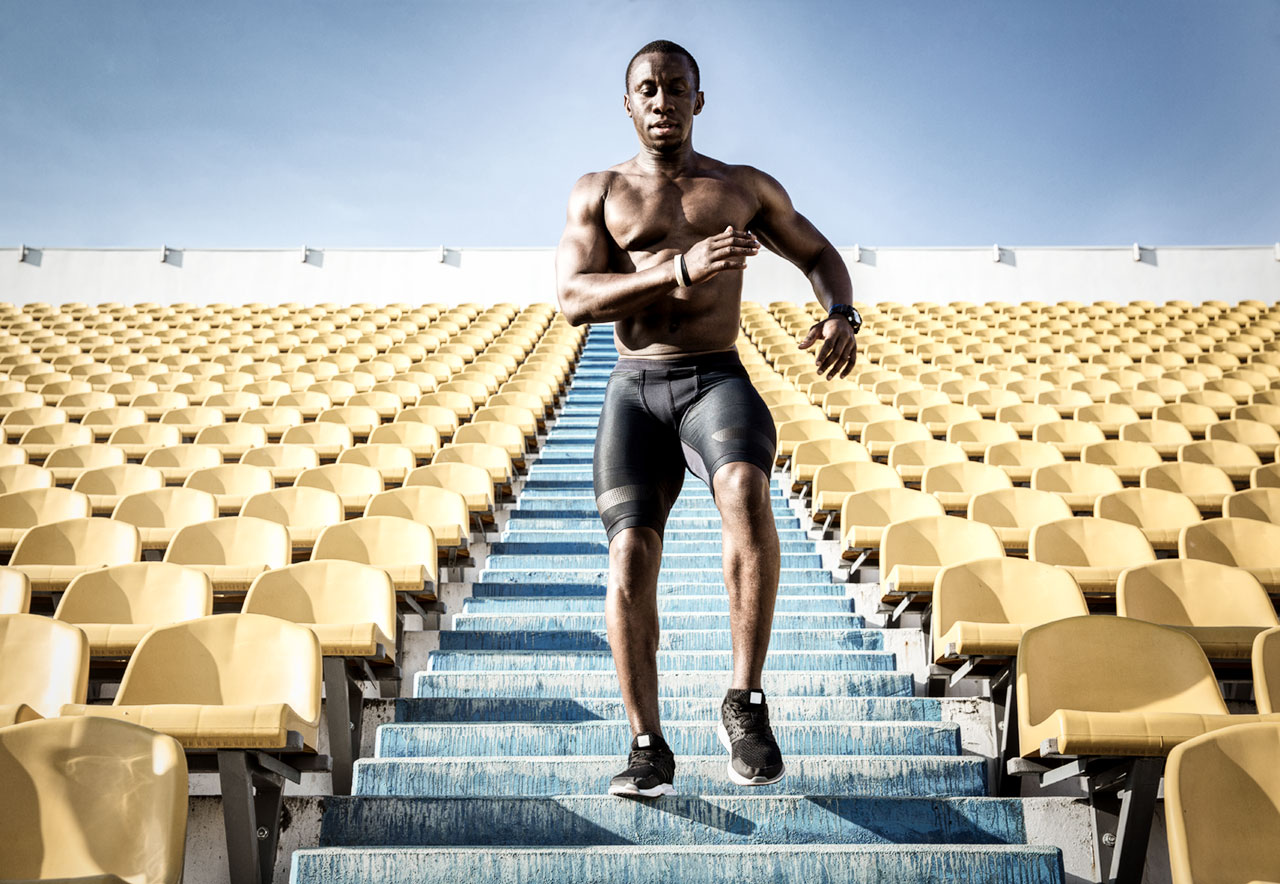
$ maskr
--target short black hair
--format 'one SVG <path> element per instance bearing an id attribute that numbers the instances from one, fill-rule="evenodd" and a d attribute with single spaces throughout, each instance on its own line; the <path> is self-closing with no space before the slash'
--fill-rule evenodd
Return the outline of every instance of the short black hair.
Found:
<path id="1" fill-rule="evenodd" d="M 628 92 L 630 87 L 630 73 L 637 59 L 643 55 L 650 53 L 674 54 L 683 56 L 687 59 L 693 72 L 694 82 L 693 87 L 696 92 L 700 87 L 700 74 L 697 62 L 689 51 L 680 45 L 668 40 L 656 40 L 650 42 L 637 51 L 632 57 L 627 66 L 625 86 Z"/>

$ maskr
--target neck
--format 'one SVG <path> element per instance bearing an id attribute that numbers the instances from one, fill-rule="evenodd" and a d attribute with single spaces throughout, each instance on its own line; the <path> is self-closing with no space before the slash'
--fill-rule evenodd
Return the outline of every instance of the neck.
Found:
<path id="1" fill-rule="evenodd" d="M 647 172 L 672 177 L 677 177 L 693 171 L 697 165 L 698 156 L 692 148 L 691 140 L 687 140 L 673 151 L 659 151 L 649 146 L 643 146 L 635 159 L 636 163 Z"/>

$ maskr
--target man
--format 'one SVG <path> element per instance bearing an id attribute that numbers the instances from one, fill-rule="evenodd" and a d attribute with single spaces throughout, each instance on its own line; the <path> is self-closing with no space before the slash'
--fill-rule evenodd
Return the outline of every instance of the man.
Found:
<path id="1" fill-rule="evenodd" d="M 661 734 L 656 657 L 659 638 L 657 590 L 665 520 L 682 486 L 685 466 L 709 485 L 722 520 L 723 566 L 729 599 L 733 652 L 732 682 L 721 708 L 720 740 L 729 752 L 728 776 L 739 785 L 763 785 L 780 780 L 786 768 L 770 728 L 762 681 L 779 575 L 779 546 L 768 492 L 776 445 L 772 418 L 736 356 L 743 269 L 762 244 L 799 266 L 831 315 L 810 329 L 801 347 L 822 341 L 815 365 L 829 377 L 848 375 L 856 356 L 856 332 L 861 321 L 851 306 L 851 282 L 844 262 L 826 238 L 795 210 L 781 185 L 752 167 L 728 165 L 693 151 L 692 120 L 705 106 L 696 62 L 687 50 L 666 40 L 640 48 L 627 67 L 625 104 L 642 148 L 631 160 L 579 179 L 570 197 L 567 224 L 557 251 L 558 294 L 562 310 L 572 324 L 613 322 L 620 359 L 609 381 L 595 445 L 593 486 L 610 545 L 605 624 L 633 737 L 627 769 L 611 780 L 610 794 L 650 797 L 673 793 L 674 756 Z"/>

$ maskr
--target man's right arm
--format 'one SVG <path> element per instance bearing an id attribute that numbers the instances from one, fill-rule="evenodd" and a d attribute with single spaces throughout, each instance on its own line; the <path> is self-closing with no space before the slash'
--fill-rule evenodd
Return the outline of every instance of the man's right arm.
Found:
<path id="1" fill-rule="evenodd" d="M 591 322 L 610 322 L 630 317 L 679 286 L 672 258 L 678 253 L 673 251 L 653 266 L 639 271 L 621 273 L 608 271 L 609 235 L 604 222 L 605 173 L 591 173 L 579 179 L 570 197 L 566 226 L 556 256 L 557 292 L 562 311 L 573 326 Z M 687 271 L 692 284 L 704 282 L 724 270 L 745 268 L 746 256 L 759 250 L 754 237 L 746 231 L 727 230 L 697 243 L 685 254 Z"/>

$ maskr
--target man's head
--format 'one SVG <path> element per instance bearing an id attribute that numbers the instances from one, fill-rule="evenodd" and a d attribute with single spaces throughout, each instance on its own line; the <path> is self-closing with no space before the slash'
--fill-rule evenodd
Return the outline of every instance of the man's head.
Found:
<path id="1" fill-rule="evenodd" d="M 645 45 L 632 58 L 627 67 L 627 92 L 623 103 L 636 128 L 637 134 L 643 145 L 661 152 L 676 150 L 691 137 L 692 117 L 700 113 L 703 105 L 703 95 L 700 90 L 700 74 L 696 61 L 686 49 L 670 41 L 658 40 Z"/>

